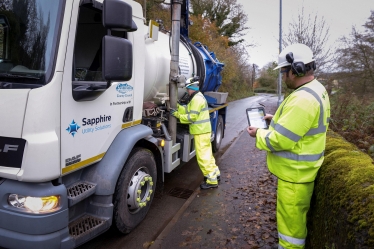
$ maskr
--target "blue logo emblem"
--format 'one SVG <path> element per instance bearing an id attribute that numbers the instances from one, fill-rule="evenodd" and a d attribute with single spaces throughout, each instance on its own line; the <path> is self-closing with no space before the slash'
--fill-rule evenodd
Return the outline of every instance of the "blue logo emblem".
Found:
<path id="1" fill-rule="evenodd" d="M 124 94 L 125 94 L 133 90 L 133 87 L 132 86 L 127 84 L 127 83 L 121 83 L 117 85 L 116 89 L 119 93 Z"/>
<path id="2" fill-rule="evenodd" d="M 81 127 L 73 120 L 66 130 L 74 137 L 74 135 L 79 131 L 77 130 Z"/>

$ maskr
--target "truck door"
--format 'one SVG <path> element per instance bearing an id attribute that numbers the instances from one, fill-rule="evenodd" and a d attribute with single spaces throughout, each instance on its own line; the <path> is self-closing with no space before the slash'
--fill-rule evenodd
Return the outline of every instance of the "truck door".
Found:
<path id="1" fill-rule="evenodd" d="M 102 39 L 108 33 L 102 24 L 102 11 L 100 6 L 90 3 L 75 7 L 74 10 L 79 10 L 72 14 L 68 45 L 64 70 L 61 100 L 61 162 L 62 174 L 66 174 L 96 162 L 102 158 L 112 142 L 121 129 L 134 124 L 133 119 L 134 88 L 133 81 L 110 83 L 104 80 L 102 74 Z M 112 36 L 118 36 L 127 39 L 127 32 L 112 31 Z M 80 0 L 73 3 L 79 5 Z"/>

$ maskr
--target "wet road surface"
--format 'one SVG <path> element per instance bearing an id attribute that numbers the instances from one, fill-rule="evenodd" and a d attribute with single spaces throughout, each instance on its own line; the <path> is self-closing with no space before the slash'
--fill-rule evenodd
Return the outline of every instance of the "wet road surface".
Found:
<path id="1" fill-rule="evenodd" d="M 80 249 L 117 249 L 124 248 L 134 249 L 149 248 L 156 240 L 159 245 L 160 238 L 165 238 L 175 230 L 175 224 L 189 207 L 193 200 L 199 194 L 199 184 L 204 179 L 194 158 L 191 161 L 177 168 L 172 172 L 165 175 L 165 181 L 162 190 L 157 191 L 149 212 L 143 222 L 128 235 L 120 235 L 111 230 L 108 231 L 94 239 L 78 247 Z M 273 104 L 277 102 L 277 96 L 268 94 L 263 94 L 256 96 L 231 102 L 229 102 L 226 120 L 225 138 L 223 138 L 220 151 L 215 154 L 218 163 L 220 163 L 221 157 L 224 153 L 248 125 L 245 110 L 246 108 L 261 105 L 265 106 L 265 111 L 269 112 L 267 106 L 269 102 Z M 230 175 L 230 167 L 228 165 L 225 174 Z M 211 248 L 194 245 L 198 247 L 186 247 L 189 248 Z M 193 210 L 203 210 L 202 207 L 197 207 Z M 228 185 L 229 181 L 225 181 L 228 188 L 233 188 Z M 177 248 L 161 246 L 157 248 Z M 226 187 L 220 185 L 220 190 Z M 226 196 L 221 198 L 234 198 Z M 204 193 L 205 196 L 210 193 Z M 154 244 L 152 248 L 157 247 Z M 256 235 L 252 235 L 256 238 Z"/>

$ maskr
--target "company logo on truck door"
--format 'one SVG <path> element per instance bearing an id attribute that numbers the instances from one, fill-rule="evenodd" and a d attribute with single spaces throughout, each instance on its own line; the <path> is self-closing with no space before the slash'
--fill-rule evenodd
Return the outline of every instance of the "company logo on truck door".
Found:
<path id="1" fill-rule="evenodd" d="M 74 136 L 78 131 L 80 127 L 74 120 L 74 118 L 71 123 L 69 125 L 67 129 L 66 129 L 69 133 L 70 134 L 74 137 Z"/>
<path id="2" fill-rule="evenodd" d="M 93 118 L 83 118 L 82 121 L 82 126 L 92 126 L 96 125 L 95 127 L 83 127 L 82 132 L 82 134 L 91 133 L 102 130 L 111 128 L 111 124 L 102 124 L 98 125 L 100 123 L 110 122 L 111 120 L 111 116 L 101 115 L 99 117 Z"/>
<path id="3" fill-rule="evenodd" d="M 82 120 L 82 124 L 83 126 L 90 125 L 92 126 L 99 123 L 111 121 L 111 116 L 100 115 L 99 117 L 93 118 L 83 118 Z"/>
<path id="4" fill-rule="evenodd" d="M 128 83 L 121 83 L 117 85 L 116 90 L 116 91 L 120 93 L 119 95 L 117 92 L 117 97 L 132 97 L 133 93 L 132 95 L 133 88 L 132 86 L 127 84 Z"/>
<path id="5" fill-rule="evenodd" d="M 91 118 L 83 118 L 82 121 L 82 127 L 80 126 L 73 120 L 66 130 L 74 137 L 80 128 L 82 128 L 81 131 L 82 134 L 91 133 L 102 130 L 111 128 L 111 124 L 99 124 L 109 122 L 111 121 L 111 116 L 101 115 L 99 117 Z"/>

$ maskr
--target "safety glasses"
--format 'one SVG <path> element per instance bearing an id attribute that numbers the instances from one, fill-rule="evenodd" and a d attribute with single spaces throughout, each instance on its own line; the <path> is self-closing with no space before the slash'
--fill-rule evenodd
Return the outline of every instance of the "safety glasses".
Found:
<path id="1" fill-rule="evenodd" d="M 281 69 L 280 73 L 284 74 L 282 73 L 287 73 L 292 69 L 290 68 L 282 68 L 284 69 Z"/>

